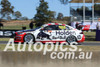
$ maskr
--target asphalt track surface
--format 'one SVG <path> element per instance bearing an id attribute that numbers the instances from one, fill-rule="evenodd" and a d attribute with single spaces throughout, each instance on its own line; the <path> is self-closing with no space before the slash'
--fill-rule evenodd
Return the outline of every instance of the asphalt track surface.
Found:
<path id="1" fill-rule="evenodd" d="M 84 43 L 79 43 L 79 45 L 90 46 L 100 46 L 100 42 L 82 42 Z M 0 41 L 0 44 L 7 44 L 9 42 L 5 41 Z"/>

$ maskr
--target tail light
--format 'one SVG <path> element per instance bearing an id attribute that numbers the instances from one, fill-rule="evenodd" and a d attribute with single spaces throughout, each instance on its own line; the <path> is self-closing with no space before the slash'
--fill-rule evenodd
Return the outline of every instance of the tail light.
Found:
<path id="1" fill-rule="evenodd" d="M 79 33 L 82 34 L 83 34 L 83 32 Z"/>

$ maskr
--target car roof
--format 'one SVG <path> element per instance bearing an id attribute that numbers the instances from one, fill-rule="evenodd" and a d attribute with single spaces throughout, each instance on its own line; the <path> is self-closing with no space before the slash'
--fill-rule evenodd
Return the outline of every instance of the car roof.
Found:
<path id="1" fill-rule="evenodd" d="M 45 24 L 41 27 L 45 27 L 51 25 L 60 25 L 67 26 L 73 29 L 74 29 L 74 28 L 68 25 L 59 23 L 47 23 L 49 24 Z"/>
<path id="2" fill-rule="evenodd" d="M 61 25 L 66 26 L 66 24 L 56 23 L 50 23 L 42 25 L 44 26 L 55 25 Z"/>

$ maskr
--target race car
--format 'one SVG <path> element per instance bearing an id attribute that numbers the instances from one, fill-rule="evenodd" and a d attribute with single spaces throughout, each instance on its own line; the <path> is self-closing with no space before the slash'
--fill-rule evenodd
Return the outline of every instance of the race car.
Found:
<path id="1" fill-rule="evenodd" d="M 74 42 L 79 42 L 77 43 L 82 42 L 84 42 L 85 38 L 85 37 L 82 31 L 80 30 L 78 30 L 70 26 L 65 24 L 55 23 L 47 23 L 49 24 L 45 24 L 40 27 L 34 29 L 28 30 L 23 30 L 15 32 L 14 42 L 23 42 L 21 43 L 26 42 L 27 42 L 27 43 L 31 41 L 32 40 L 34 42 L 40 42 L 44 43 L 49 42 L 54 42 L 52 43 L 61 42 L 59 43 L 65 42 L 69 43 Z"/>

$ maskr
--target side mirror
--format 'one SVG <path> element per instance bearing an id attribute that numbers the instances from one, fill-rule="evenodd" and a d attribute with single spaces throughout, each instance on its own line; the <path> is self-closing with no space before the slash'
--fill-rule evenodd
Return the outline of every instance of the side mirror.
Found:
<path id="1" fill-rule="evenodd" d="M 40 30 L 45 30 L 43 28 Z"/>
<path id="2" fill-rule="evenodd" d="M 43 29 L 43 28 L 39 30 L 41 31 L 45 30 Z"/>

